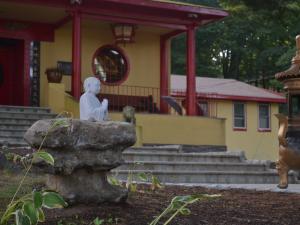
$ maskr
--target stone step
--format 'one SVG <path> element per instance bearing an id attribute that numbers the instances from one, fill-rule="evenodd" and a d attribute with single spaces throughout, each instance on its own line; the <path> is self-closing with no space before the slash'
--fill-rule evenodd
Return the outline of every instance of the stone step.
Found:
<path id="1" fill-rule="evenodd" d="M 235 162 L 237 163 L 242 161 L 245 160 L 245 155 L 241 152 L 228 152 L 198 153 L 156 153 L 152 152 L 134 151 L 130 149 L 123 152 L 123 157 L 125 161 L 139 161 L 137 162 L 149 161 L 178 162 L 231 162 L 231 163 Z"/>
<path id="2" fill-rule="evenodd" d="M 9 119 L 15 119 L 15 118 L 27 120 L 25 119 L 34 119 L 36 120 L 43 119 L 53 118 L 57 115 L 50 113 L 43 113 L 25 112 L 6 112 L 2 111 L 4 112 L 0 112 L 0 117 L 1 121 L 3 119 L 11 118 Z"/>
<path id="3" fill-rule="evenodd" d="M 28 107 L 18 106 L 14 106 L 0 105 L 0 112 L 23 112 L 40 113 L 49 113 L 52 111 L 48 108 L 42 107 Z"/>
<path id="4" fill-rule="evenodd" d="M 31 125 L 31 123 L 25 124 L 9 123 L 1 123 L 0 126 L 0 130 L 24 130 L 26 131 Z"/>
<path id="5" fill-rule="evenodd" d="M 141 148 L 148 147 L 150 148 L 148 149 L 154 148 L 158 150 L 161 148 L 175 147 L 179 148 L 181 152 L 189 153 L 193 152 L 195 153 L 199 153 L 218 152 L 225 152 L 227 151 L 227 147 L 226 146 L 212 145 L 161 145 L 155 144 L 157 145 L 150 144 L 146 144 Z"/>
<path id="6" fill-rule="evenodd" d="M 185 184 L 207 183 L 224 184 L 278 184 L 279 180 L 278 174 L 275 170 L 263 171 L 259 172 L 249 171 L 248 172 L 242 171 L 167 171 L 159 170 L 161 171 L 138 170 L 133 170 L 129 173 L 132 174 L 133 180 L 139 182 L 140 180 L 138 177 L 139 174 L 144 173 L 156 176 L 162 183 Z M 112 175 L 117 177 L 120 181 L 126 181 L 129 174 L 128 170 L 119 170 L 113 172 Z M 289 184 L 297 183 L 297 179 L 292 172 L 289 176 Z"/>
<path id="7" fill-rule="evenodd" d="M 178 145 L 167 145 L 163 146 L 149 146 L 137 147 L 133 147 L 128 150 L 124 151 L 127 152 L 132 152 L 155 153 L 177 153 L 181 152 L 182 148 L 182 146 Z"/>
<path id="8" fill-rule="evenodd" d="M 11 124 L 22 125 L 27 125 L 31 126 L 32 124 L 38 120 L 40 119 L 36 118 L 0 118 L 0 124 L 9 124 L 7 123 Z"/>
<path id="9" fill-rule="evenodd" d="M 0 129 L 0 137 L 8 137 L 12 136 L 13 137 L 15 136 L 20 137 L 18 136 L 23 137 L 24 133 L 25 135 L 26 129 L 15 128 L 11 128 L 9 129 Z"/>
<path id="10" fill-rule="evenodd" d="M 28 146 L 28 144 L 24 141 L 23 137 L 0 137 L 0 146 L 4 144 L 4 143 L 8 143 L 9 146 Z"/>
<path id="11" fill-rule="evenodd" d="M 132 162 L 126 162 L 115 170 L 138 170 L 161 171 L 246 171 L 266 171 L 269 167 L 268 162 L 262 162 L 264 161 L 258 162 L 247 161 L 240 163 L 235 163 L 203 162 L 169 162 L 157 161 L 159 162 L 152 161 L 136 162 L 130 161 Z"/>

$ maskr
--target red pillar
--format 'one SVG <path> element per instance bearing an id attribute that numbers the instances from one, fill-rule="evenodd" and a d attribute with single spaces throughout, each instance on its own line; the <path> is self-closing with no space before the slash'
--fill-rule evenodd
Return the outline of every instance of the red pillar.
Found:
<path id="1" fill-rule="evenodd" d="M 169 48 L 168 43 L 168 38 L 162 37 L 160 39 L 160 112 L 163 113 L 167 114 L 168 112 L 168 105 L 162 100 L 162 96 L 168 96 L 169 94 L 169 83 L 168 79 L 169 71 L 169 61 L 168 52 Z"/>
<path id="2" fill-rule="evenodd" d="M 196 48 L 195 50 L 196 44 L 195 40 L 196 34 L 196 30 L 194 26 L 189 26 L 187 32 L 187 90 L 186 94 L 187 102 L 187 108 L 186 106 L 187 114 L 188 116 L 192 116 L 196 115 Z"/>
<path id="3" fill-rule="evenodd" d="M 75 99 L 79 100 L 79 99 L 81 95 L 81 14 L 78 12 L 74 12 L 73 17 L 73 22 L 72 43 L 72 72 L 73 70 L 72 77 L 72 95 L 73 95 Z"/>

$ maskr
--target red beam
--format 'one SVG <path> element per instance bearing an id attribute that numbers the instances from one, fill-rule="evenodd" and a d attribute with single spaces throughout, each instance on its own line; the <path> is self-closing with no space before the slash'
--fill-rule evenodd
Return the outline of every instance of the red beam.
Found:
<path id="1" fill-rule="evenodd" d="M 44 41 L 54 41 L 54 29 L 52 24 L 43 23 L 27 21 L 15 20 L 0 19 L 0 37 L 19 39 L 31 40 Z"/>
<path id="2" fill-rule="evenodd" d="M 185 30 L 187 26 L 183 25 L 173 24 L 158 22 L 146 20 L 142 19 L 144 20 L 133 18 L 126 18 L 118 16 L 112 15 L 102 15 L 85 12 L 83 15 L 84 16 L 88 18 L 105 21 L 114 22 L 118 23 L 119 22 L 123 23 L 140 24 L 138 25 L 152 26 L 166 28 L 172 29 Z"/>
<path id="3" fill-rule="evenodd" d="M 61 19 L 54 24 L 54 29 L 57 29 L 61 27 L 67 23 L 72 20 L 72 16 L 71 15 L 67 15 L 67 16 Z"/>
<path id="4" fill-rule="evenodd" d="M 73 21 L 72 42 L 72 90 L 72 94 L 76 100 L 79 100 L 81 95 L 81 15 L 78 11 L 73 14 Z"/>
<path id="5" fill-rule="evenodd" d="M 187 100 L 187 115 L 192 116 L 196 115 L 196 63 L 196 50 L 195 46 L 196 46 L 195 40 L 196 36 L 196 30 L 194 26 L 190 26 L 189 28 L 188 26 L 187 37 L 187 94 L 186 92 Z"/>

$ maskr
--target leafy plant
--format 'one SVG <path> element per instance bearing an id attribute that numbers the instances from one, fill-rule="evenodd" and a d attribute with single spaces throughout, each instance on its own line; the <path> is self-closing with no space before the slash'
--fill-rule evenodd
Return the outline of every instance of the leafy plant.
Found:
<path id="1" fill-rule="evenodd" d="M 103 225 L 105 221 L 103 219 L 99 219 L 97 216 L 93 221 L 93 223 L 92 221 L 93 225 Z"/>
<path id="2" fill-rule="evenodd" d="M 7 225 L 8 221 L 14 216 L 16 225 L 35 225 L 39 223 L 45 221 L 45 216 L 43 210 L 45 208 L 51 209 L 56 208 L 62 208 L 67 206 L 67 204 L 64 200 L 58 193 L 46 191 L 38 192 L 40 191 L 35 191 L 20 198 L 16 200 L 16 198 L 25 180 L 35 161 L 41 160 L 51 165 L 54 165 L 54 158 L 47 152 L 42 150 L 42 147 L 48 135 L 51 130 L 60 126 L 65 127 L 69 126 L 67 120 L 63 119 L 58 119 L 53 123 L 44 136 L 42 141 L 37 151 L 32 154 L 32 156 L 27 156 L 23 157 L 16 154 L 10 154 L 6 157 L 9 159 L 12 159 L 14 163 L 21 162 L 26 170 L 24 175 L 19 184 L 18 187 L 0 220 L 0 225 Z M 61 116 L 62 114 L 58 115 Z"/>
<path id="3" fill-rule="evenodd" d="M 157 225 L 160 220 L 164 217 L 170 214 L 171 214 L 169 218 L 165 221 L 163 225 L 166 225 L 170 223 L 178 214 L 185 215 L 190 215 L 191 211 L 186 207 L 189 205 L 197 202 L 201 200 L 216 198 L 220 197 L 222 195 L 215 195 L 199 194 L 197 195 L 177 196 L 173 198 L 171 202 L 166 209 L 149 224 L 150 225 Z"/>

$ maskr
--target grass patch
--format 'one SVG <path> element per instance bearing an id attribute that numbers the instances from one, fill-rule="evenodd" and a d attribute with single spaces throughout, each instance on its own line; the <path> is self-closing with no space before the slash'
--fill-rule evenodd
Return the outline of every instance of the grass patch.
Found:
<path id="1" fill-rule="evenodd" d="M 7 171 L 0 171 L 0 217 L 4 212 L 6 208 L 7 204 L 9 204 L 10 201 L 18 187 L 19 183 L 22 178 L 22 174 L 19 174 L 11 173 Z M 35 187 L 40 186 L 43 182 L 43 178 L 40 177 L 35 175 L 32 175 L 28 176 L 18 195 L 18 197 L 22 196 L 25 194 L 30 193 L 33 189 Z"/>

